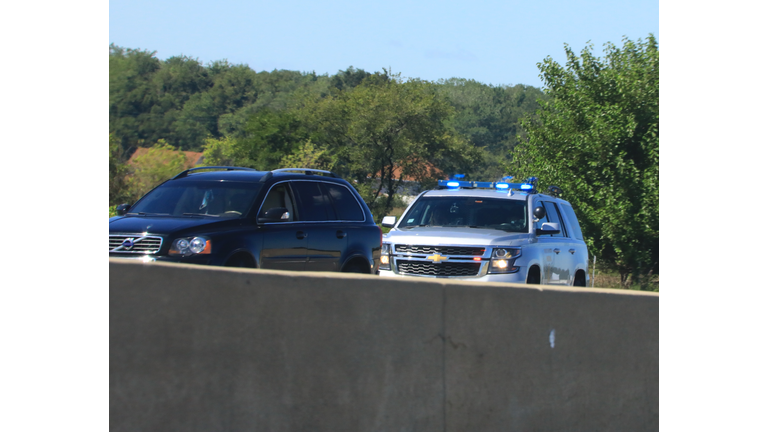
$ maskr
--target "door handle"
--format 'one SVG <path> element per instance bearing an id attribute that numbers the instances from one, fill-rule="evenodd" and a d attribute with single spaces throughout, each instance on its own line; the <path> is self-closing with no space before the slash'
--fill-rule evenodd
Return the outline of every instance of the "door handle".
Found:
<path id="1" fill-rule="evenodd" d="M 296 238 L 299 239 L 303 239 L 307 237 L 307 233 L 306 233 L 302 231 L 298 231 L 297 233 L 296 231 Z"/>
<path id="2" fill-rule="evenodd" d="M 336 236 L 338 239 L 342 239 L 346 237 L 347 233 L 343 231 L 339 230 L 336 232 Z"/>
<path id="3" fill-rule="evenodd" d="M 569 251 L 572 255 L 573 254 L 575 253 L 575 249 L 569 249 Z"/>
<path id="4" fill-rule="evenodd" d="M 557 255 L 558 254 L 560 253 L 560 249 L 556 248 L 555 250 L 554 248 L 554 251 Z"/>

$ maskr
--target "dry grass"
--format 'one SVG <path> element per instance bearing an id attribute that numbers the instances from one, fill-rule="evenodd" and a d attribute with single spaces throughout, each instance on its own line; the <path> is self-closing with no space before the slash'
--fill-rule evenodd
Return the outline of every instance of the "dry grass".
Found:
<path id="1" fill-rule="evenodd" d="M 618 272 L 602 269 L 599 263 L 595 270 L 594 283 L 594 288 L 604 288 L 627 289 L 622 287 L 620 276 Z M 628 289 L 636 290 L 659 291 L 659 274 L 653 274 L 641 284 L 632 284 Z M 593 276 L 590 268 L 590 278 Z M 588 286 L 592 287 L 592 280 Z"/>

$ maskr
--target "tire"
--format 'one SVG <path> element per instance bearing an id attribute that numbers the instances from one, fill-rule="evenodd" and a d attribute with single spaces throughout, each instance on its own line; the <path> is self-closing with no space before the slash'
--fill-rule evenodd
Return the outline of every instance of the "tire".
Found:
<path id="1" fill-rule="evenodd" d="M 586 287 L 586 282 L 585 275 L 583 272 L 579 271 L 575 276 L 573 286 L 576 287 Z"/>
<path id="2" fill-rule="evenodd" d="M 541 282 L 540 271 L 538 267 L 534 267 L 536 268 L 532 268 L 529 272 L 526 280 L 526 284 L 541 284 Z"/>

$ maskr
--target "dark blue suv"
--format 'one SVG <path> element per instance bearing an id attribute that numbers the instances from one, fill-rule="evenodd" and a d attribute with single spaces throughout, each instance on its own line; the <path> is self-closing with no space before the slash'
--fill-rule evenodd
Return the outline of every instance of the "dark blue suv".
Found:
<path id="1" fill-rule="evenodd" d="M 369 209 L 355 189 L 346 181 L 327 171 L 299 168 L 288 168 L 265 172 L 247 168 L 227 167 L 200 167 L 184 171 L 149 192 L 133 205 L 124 204 L 117 207 L 118 215 L 110 218 L 110 257 L 135 258 L 143 260 L 288 270 L 335 271 L 375 274 L 378 270 L 381 248 L 381 230 L 375 223 Z"/>

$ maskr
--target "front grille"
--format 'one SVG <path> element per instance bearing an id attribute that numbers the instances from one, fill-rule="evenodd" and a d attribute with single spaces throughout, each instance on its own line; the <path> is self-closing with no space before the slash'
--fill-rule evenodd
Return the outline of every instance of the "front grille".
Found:
<path id="1" fill-rule="evenodd" d="M 160 250 L 162 243 L 162 238 L 155 236 L 143 236 L 137 235 L 133 236 L 129 235 L 109 235 L 109 249 L 110 253 L 122 253 L 145 254 L 152 254 L 156 253 Z M 123 246 L 123 242 L 128 239 L 132 239 L 134 245 L 130 248 Z"/>
<path id="2" fill-rule="evenodd" d="M 404 274 L 430 276 L 443 276 L 447 277 L 456 276 L 476 276 L 480 270 L 482 264 L 480 262 L 454 263 L 450 263 L 446 262 L 437 264 L 428 262 L 410 261 L 397 261 L 397 267 L 400 273 Z"/>
<path id="3" fill-rule="evenodd" d="M 429 254 L 438 253 L 442 255 L 478 256 L 482 256 L 486 248 L 453 246 L 430 246 L 408 245 L 402 245 L 400 244 L 395 246 L 395 251 L 398 253 L 423 254 Z"/>

